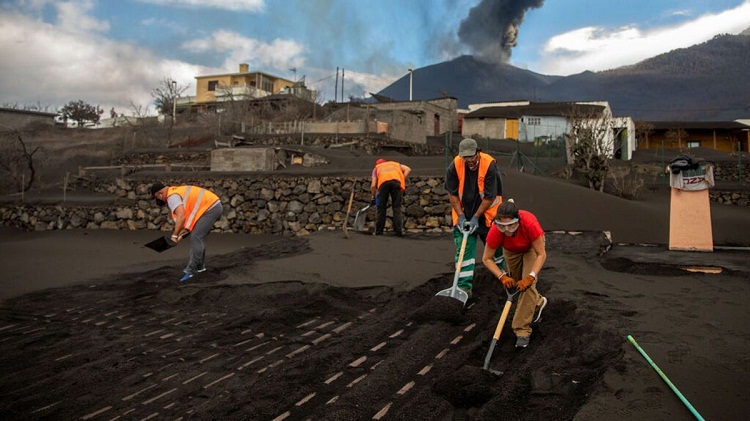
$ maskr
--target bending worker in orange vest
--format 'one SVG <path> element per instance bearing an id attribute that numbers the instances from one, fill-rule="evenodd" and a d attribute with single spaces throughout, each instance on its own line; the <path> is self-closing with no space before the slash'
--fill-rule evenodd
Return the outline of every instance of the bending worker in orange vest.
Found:
<path id="1" fill-rule="evenodd" d="M 478 236 L 485 244 L 487 235 L 495 217 L 497 209 L 502 201 L 502 179 L 495 159 L 489 155 L 480 151 L 475 140 L 470 138 L 465 138 L 460 142 L 458 154 L 448 168 L 446 176 L 445 187 L 449 194 L 449 198 L 452 211 L 452 220 L 454 227 L 452 234 L 456 248 L 455 260 L 457 264 L 464 233 L 469 234 L 459 275 L 458 286 L 471 297 L 473 276 L 476 262 L 476 240 Z M 499 265 L 503 265 L 501 249 L 497 254 Z"/>
<path id="2" fill-rule="evenodd" d="M 394 161 L 387 161 L 384 159 L 378 159 L 372 173 L 371 189 L 372 197 L 372 204 L 377 205 L 377 219 L 374 235 L 382 235 L 385 227 L 386 215 L 389 197 L 391 198 L 393 213 L 393 229 L 396 236 L 403 236 L 403 215 L 402 211 L 403 193 L 405 189 L 406 179 L 411 171 L 409 167 Z"/>
<path id="3" fill-rule="evenodd" d="M 190 240 L 190 258 L 187 266 L 183 269 L 184 275 L 179 282 L 183 282 L 189 280 L 197 273 L 205 271 L 205 242 L 214 224 L 221 216 L 223 212 L 223 207 L 218 196 L 210 191 L 196 186 L 167 186 L 157 182 L 152 185 L 150 190 L 158 205 L 168 204 L 175 225 L 170 239 L 177 244 L 187 233 L 191 233 Z"/>

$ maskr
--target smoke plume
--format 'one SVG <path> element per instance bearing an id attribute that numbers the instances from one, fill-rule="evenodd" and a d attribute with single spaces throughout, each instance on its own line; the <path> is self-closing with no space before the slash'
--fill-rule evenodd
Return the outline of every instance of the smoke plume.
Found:
<path id="1" fill-rule="evenodd" d="M 461 23 L 458 33 L 459 39 L 471 48 L 476 56 L 484 61 L 499 63 L 506 63 L 510 60 L 512 48 L 516 46 L 519 28 L 524 19 L 525 14 L 530 8 L 540 8 L 545 0 L 482 0 L 479 4 L 470 10 L 469 14 Z"/>

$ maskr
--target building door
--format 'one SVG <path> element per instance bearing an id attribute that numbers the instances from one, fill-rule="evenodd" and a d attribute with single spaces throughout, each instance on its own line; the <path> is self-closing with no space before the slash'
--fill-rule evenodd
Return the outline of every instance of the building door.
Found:
<path id="1" fill-rule="evenodd" d="M 519 124 L 518 119 L 506 119 L 506 129 L 505 136 L 506 138 L 518 140 L 519 132 Z"/>

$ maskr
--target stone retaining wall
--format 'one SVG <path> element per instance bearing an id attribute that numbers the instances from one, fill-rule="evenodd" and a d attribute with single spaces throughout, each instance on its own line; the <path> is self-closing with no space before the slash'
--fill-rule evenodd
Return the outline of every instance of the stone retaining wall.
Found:
<path id="1" fill-rule="evenodd" d="M 350 194 L 353 188 L 356 196 L 350 213 L 351 218 L 370 201 L 369 178 L 321 177 L 271 177 L 197 180 L 185 179 L 164 181 L 178 184 L 193 184 L 203 186 L 217 193 L 225 205 L 225 213 L 215 227 L 216 231 L 242 233 L 267 233 L 287 235 L 305 235 L 315 231 L 342 228 Z M 171 219 L 166 207 L 158 208 L 150 197 L 148 189 L 151 182 L 119 178 L 113 181 L 91 181 L 88 186 L 91 190 L 112 194 L 119 199 L 113 204 L 87 206 L 81 205 L 26 205 L 6 204 L 0 205 L 0 225 L 18 227 L 28 230 L 48 230 L 81 228 L 92 229 L 159 229 L 169 226 Z M 451 230 L 450 209 L 442 177 L 410 177 L 404 200 L 405 228 L 412 232 L 438 232 Z M 711 201 L 731 205 L 750 206 L 750 192 L 723 192 L 710 190 Z M 375 220 L 375 207 L 367 211 L 367 228 Z M 386 227 L 390 228 L 390 212 Z"/>
<path id="2" fill-rule="evenodd" d="M 287 235 L 305 235 L 318 230 L 332 230 L 343 226 L 350 193 L 354 188 L 355 196 L 350 217 L 370 202 L 369 179 L 333 177 L 314 178 L 300 177 L 267 177 L 259 178 L 200 180 L 165 180 L 166 183 L 201 185 L 217 193 L 225 206 L 225 213 L 215 227 L 215 231 L 242 233 L 267 233 Z M 117 179 L 112 183 L 94 181 L 93 190 L 114 194 L 122 204 L 99 206 L 56 205 L 52 206 L 0 205 L 0 224 L 31 230 L 47 230 L 80 228 L 95 229 L 160 229 L 172 221 L 166 207 L 158 208 L 149 195 L 150 182 Z M 407 231 L 420 232 L 448 231 L 451 227 L 450 210 L 442 178 L 411 177 L 405 195 L 404 222 Z M 375 219 L 375 207 L 366 212 L 368 225 Z M 390 227 L 390 211 L 386 228 Z"/>
<path id="3" fill-rule="evenodd" d="M 738 182 L 740 177 L 740 173 L 739 169 L 741 168 L 741 171 L 743 182 L 748 182 L 750 177 L 750 163 L 746 160 L 740 163 L 738 162 L 718 162 L 714 163 L 714 178 L 718 181 L 727 181 Z"/>
<path id="4" fill-rule="evenodd" d="M 709 195 L 710 201 L 717 202 L 723 204 L 729 205 L 748 206 L 750 205 L 750 193 L 746 192 L 725 192 L 719 191 L 709 190 Z"/>

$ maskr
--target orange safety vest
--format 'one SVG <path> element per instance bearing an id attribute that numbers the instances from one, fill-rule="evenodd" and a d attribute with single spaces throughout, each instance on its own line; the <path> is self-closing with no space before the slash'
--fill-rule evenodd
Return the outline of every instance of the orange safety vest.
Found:
<path id="1" fill-rule="evenodd" d="M 387 161 L 376 165 L 377 187 L 378 189 L 385 182 L 392 180 L 398 180 L 401 186 L 401 190 L 405 190 L 405 179 L 404 174 L 399 163 L 394 161 Z"/>
<path id="2" fill-rule="evenodd" d="M 480 158 L 477 183 L 480 195 L 480 198 L 484 199 L 485 179 L 491 163 L 496 161 L 493 157 L 485 153 L 479 152 Z M 461 157 L 457 155 L 454 159 L 454 163 L 459 181 L 459 185 L 458 189 L 459 199 L 462 203 L 465 177 L 465 160 Z M 502 202 L 502 195 L 497 195 L 489 208 L 484 213 L 486 226 L 491 226 L 492 222 L 496 215 L 497 209 Z M 454 227 L 458 221 L 458 215 L 454 209 L 452 209 L 452 218 Z"/>
<path id="3" fill-rule="evenodd" d="M 181 186 L 177 187 L 169 187 L 167 191 L 167 197 L 175 193 L 180 196 L 186 213 L 185 228 L 191 231 L 198 220 L 209 208 L 219 200 L 219 197 L 211 191 L 195 186 Z M 172 211 L 172 218 L 175 219 L 176 215 Z"/>

